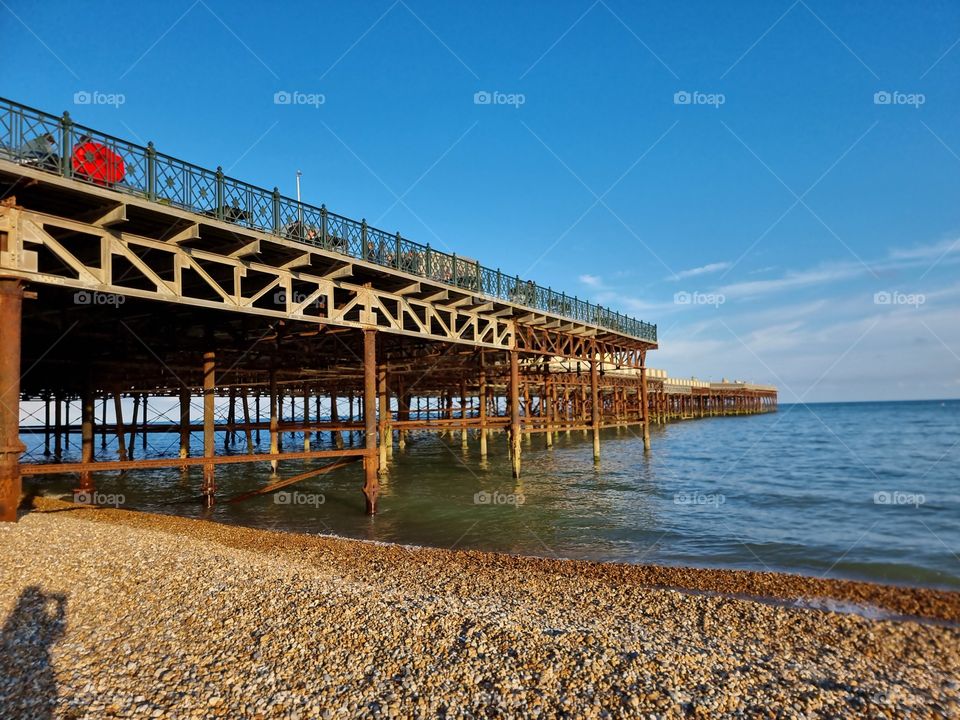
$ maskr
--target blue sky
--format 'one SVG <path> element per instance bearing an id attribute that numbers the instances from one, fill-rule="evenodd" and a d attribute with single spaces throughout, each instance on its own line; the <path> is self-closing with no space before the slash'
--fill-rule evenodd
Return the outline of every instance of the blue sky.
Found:
<path id="1" fill-rule="evenodd" d="M 0 94 L 51 112 L 69 111 L 78 121 L 207 166 L 222 165 L 232 175 L 293 195 L 296 169 L 302 170 L 304 199 L 411 237 L 659 324 L 661 347 L 648 362 L 680 376 L 743 378 L 780 385 L 782 402 L 960 397 L 960 83 L 960 5 L 954 2 L 900 3 L 803 1 L 638 3 L 622 0 L 470 3 L 417 0 L 308 4 L 298 10 L 247 2 L 175 0 L 160 4 L 1 1 L 0 22 L 5 41 Z M 77 104 L 76 93 L 122 94 L 121 104 Z M 317 103 L 276 104 L 279 92 Z"/>

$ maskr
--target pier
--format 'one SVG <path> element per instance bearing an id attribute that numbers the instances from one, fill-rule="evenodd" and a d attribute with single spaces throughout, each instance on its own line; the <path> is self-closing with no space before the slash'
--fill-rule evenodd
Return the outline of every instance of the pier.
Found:
<path id="1" fill-rule="evenodd" d="M 776 410 L 776 387 L 674 378 L 647 366 L 647 353 L 658 348 L 657 327 L 468 259 L 311 205 L 166 155 L 152 144 L 138 145 L 10 101 L 0 100 L 0 468 L 0 520 L 15 521 L 23 477 L 76 472 L 78 491 L 93 492 L 97 473 L 170 467 L 172 477 L 191 467 L 203 468 L 197 497 L 208 505 L 218 502 L 216 468 L 226 463 L 270 463 L 272 480 L 248 494 L 262 493 L 356 463 L 363 465 L 362 492 L 367 513 L 377 511 L 380 478 L 412 432 L 445 432 L 466 444 L 473 436 L 483 457 L 492 443 L 507 443 L 514 477 L 520 477 L 525 444 L 552 445 L 557 433 L 578 432 L 592 440 L 594 460 L 600 461 L 602 428 L 631 426 L 649 452 L 651 423 Z M 148 457 L 147 436 L 155 432 L 179 433 L 176 451 Z M 43 433 L 43 459 L 24 461 L 21 433 Z M 159 421 L 150 415 L 159 398 L 180 408 L 176 419 Z M 296 475 L 285 473 L 284 460 L 314 460 L 316 467 Z M 42 415 L 21 426 L 20 402 L 33 402 Z M 64 462 L 64 445 L 79 442 L 80 460 Z M 284 434 L 302 433 L 300 446 L 284 445 Z M 269 439 L 269 453 L 256 451 L 260 434 Z"/>

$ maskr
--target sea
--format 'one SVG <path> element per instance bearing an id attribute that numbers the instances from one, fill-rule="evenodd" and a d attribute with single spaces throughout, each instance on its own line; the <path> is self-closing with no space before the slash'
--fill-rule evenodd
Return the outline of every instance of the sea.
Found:
<path id="1" fill-rule="evenodd" d="M 379 511 L 374 517 L 364 514 L 360 463 L 234 504 L 226 500 L 271 482 L 268 463 L 222 465 L 217 468 L 217 504 L 210 510 L 198 503 L 201 469 L 183 473 L 179 468 L 97 473 L 95 500 L 102 504 L 280 531 L 330 535 L 415 546 L 492 551 L 522 555 L 626 563 L 773 571 L 935 588 L 960 589 L 960 399 L 943 401 L 781 404 L 777 413 L 684 420 L 651 427 L 652 449 L 647 453 L 635 428 L 603 429 L 599 464 L 594 462 L 591 436 L 581 431 L 560 432 L 549 448 L 542 433 L 522 441 L 522 478 L 513 480 L 505 434 L 490 434 L 488 458 L 480 458 L 478 437 L 471 433 L 465 450 L 459 434 L 411 433 L 403 450 L 395 444 L 380 486 Z M 46 494 L 74 498 L 75 474 L 27 477 L 24 484 Z M 175 433 L 151 433 L 145 454 L 150 457 L 176 457 L 179 439 Z M 24 462 L 43 462 L 43 435 L 24 434 L 28 449 Z M 281 462 L 280 477 L 294 476 L 326 461 Z M 303 449 L 303 433 L 283 433 L 285 450 Z M 313 433 L 312 448 L 334 448 L 331 432 Z M 64 459 L 79 460 L 79 435 L 73 434 Z M 116 459 L 116 446 L 101 447 L 97 435 L 97 459 Z M 242 431 L 226 454 L 247 452 Z M 360 447 L 362 437 L 345 433 L 346 445 Z M 266 453 L 269 439 L 264 430 L 256 450 Z M 201 435 L 193 435 L 193 455 L 201 454 Z M 226 438 L 222 431 L 216 438 L 221 449 Z"/>

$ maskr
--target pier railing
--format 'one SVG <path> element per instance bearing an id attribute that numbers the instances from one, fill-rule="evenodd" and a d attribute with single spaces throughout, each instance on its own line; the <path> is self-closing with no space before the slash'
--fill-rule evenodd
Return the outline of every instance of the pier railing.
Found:
<path id="1" fill-rule="evenodd" d="M 270 191 L 225 175 L 221 168 L 209 170 L 157 151 L 153 144 L 138 145 L 73 122 L 67 112 L 61 118 L 0 97 L 0 157 L 52 173 L 279 236 L 537 310 L 541 310 L 651 342 L 657 341 L 657 326 L 611 310 L 481 265 L 478 261 L 437 250 L 367 224 L 285 196 L 276 188 Z"/>

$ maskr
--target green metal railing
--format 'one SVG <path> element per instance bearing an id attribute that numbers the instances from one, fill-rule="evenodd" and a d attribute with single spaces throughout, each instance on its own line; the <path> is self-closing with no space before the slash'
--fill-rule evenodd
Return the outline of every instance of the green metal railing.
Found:
<path id="1" fill-rule="evenodd" d="M 328 211 L 324 205 L 317 207 L 281 195 L 278 189 L 270 191 L 224 175 L 221 167 L 212 171 L 158 152 L 152 142 L 143 147 L 75 123 L 66 112 L 61 118 L 0 97 L 0 157 L 67 177 L 304 243 L 517 304 L 586 323 L 651 342 L 657 342 L 657 325 L 643 322 L 611 310 L 486 267 L 473 260 L 442 252 L 380 229 Z M 124 172 L 116 182 L 75 169 L 73 159 L 78 146 L 87 142 L 104 147 L 123 160 Z"/>

